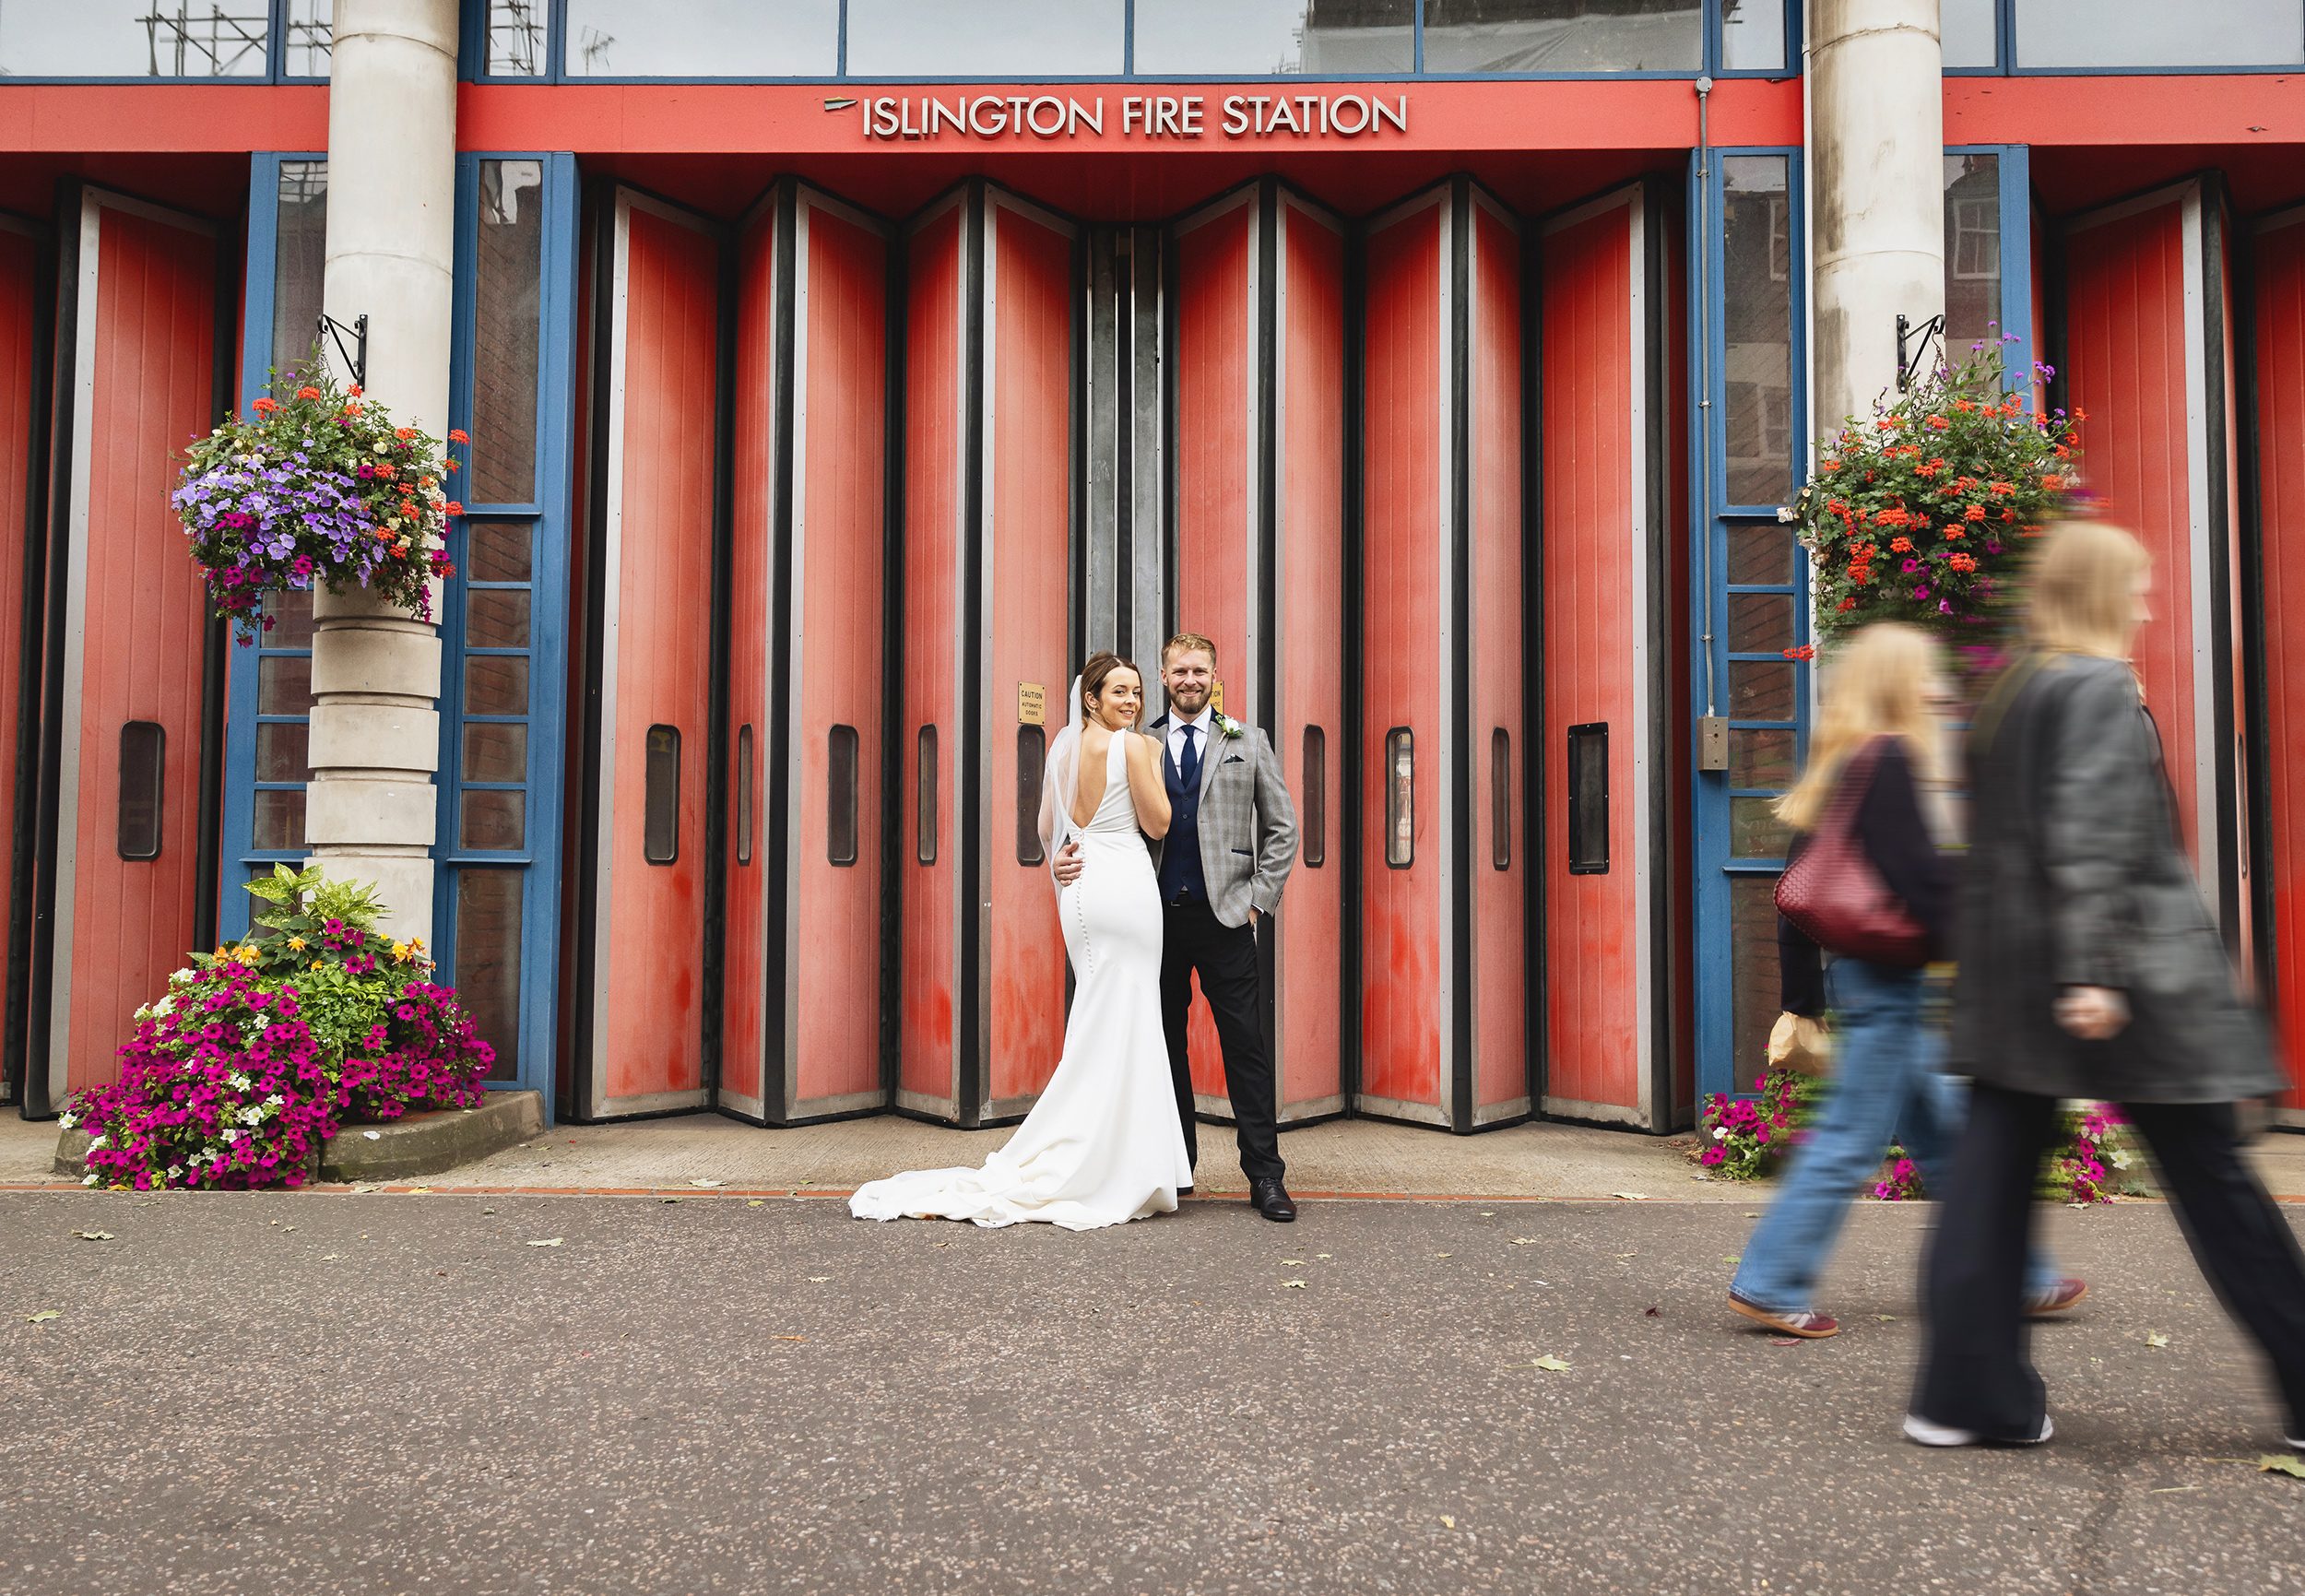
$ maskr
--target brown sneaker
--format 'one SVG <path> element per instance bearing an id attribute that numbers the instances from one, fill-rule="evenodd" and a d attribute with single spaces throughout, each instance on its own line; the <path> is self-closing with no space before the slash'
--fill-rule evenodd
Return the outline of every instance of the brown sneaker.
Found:
<path id="1" fill-rule="evenodd" d="M 1804 1339 L 1823 1339 L 1836 1335 L 1839 1328 L 1836 1318 L 1809 1309 L 1780 1311 L 1768 1308 L 1743 1298 L 1732 1292 L 1728 1296 L 1732 1310 L 1780 1334 Z"/>
<path id="2" fill-rule="evenodd" d="M 2065 1312 L 2080 1302 L 2087 1295 L 2088 1287 L 2085 1281 L 2073 1277 L 2063 1277 L 2051 1286 L 2027 1294 L 2025 1302 L 2025 1310 L 2030 1317 L 2047 1317 Z"/>

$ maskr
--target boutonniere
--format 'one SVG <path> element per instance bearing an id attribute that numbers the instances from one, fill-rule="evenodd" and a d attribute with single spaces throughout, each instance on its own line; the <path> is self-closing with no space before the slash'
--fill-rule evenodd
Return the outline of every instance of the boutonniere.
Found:
<path id="1" fill-rule="evenodd" d="M 1242 736 L 1246 729 L 1243 724 L 1221 713 L 1214 716 L 1216 726 L 1223 738 L 1228 740 L 1235 739 Z"/>

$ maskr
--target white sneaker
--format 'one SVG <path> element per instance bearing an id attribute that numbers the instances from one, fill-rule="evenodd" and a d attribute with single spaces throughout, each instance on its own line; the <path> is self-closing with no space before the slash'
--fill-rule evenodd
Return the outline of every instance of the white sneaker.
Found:
<path id="1" fill-rule="evenodd" d="M 1980 1444 L 1986 1438 L 1976 1432 L 1936 1424 L 1909 1413 L 1904 1417 L 1902 1430 L 1907 1438 L 1920 1445 L 1935 1448 L 1959 1448 Z M 2053 1423 L 2045 1413 L 2039 1435 L 2027 1441 L 2012 1444 L 2037 1445 L 2049 1441 L 2053 1436 Z"/>

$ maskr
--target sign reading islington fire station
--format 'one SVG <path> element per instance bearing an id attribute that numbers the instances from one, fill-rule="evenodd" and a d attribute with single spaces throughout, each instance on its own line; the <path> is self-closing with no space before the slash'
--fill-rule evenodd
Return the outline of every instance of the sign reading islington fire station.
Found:
<path id="1" fill-rule="evenodd" d="M 1355 94 L 1280 96 L 1243 93 L 1225 95 L 1213 109 L 1204 94 L 1121 96 L 1114 122 L 1120 136 L 1151 140 L 1201 138 L 1212 133 L 1227 140 L 1326 135 L 1347 138 L 1407 131 L 1407 96 L 1388 100 Z M 868 139 L 1054 139 L 1106 134 L 1108 106 L 1104 97 L 963 94 L 947 99 L 931 96 L 878 96 L 846 103 L 860 104 Z M 826 109 L 845 108 L 834 100 Z"/>

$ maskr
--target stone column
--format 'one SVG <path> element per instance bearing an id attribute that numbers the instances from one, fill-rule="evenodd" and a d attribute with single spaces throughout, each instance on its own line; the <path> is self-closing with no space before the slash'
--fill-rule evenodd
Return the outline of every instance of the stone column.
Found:
<path id="1" fill-rule="evenodd" d="M 1876 397 L 1896 385 L 1896 316 L 1905 314 L 1916 327 L 1944 312 L 1943 134 L 1942 68 L 1938 0 L 1811 0 L 1807 7 L 1814 321 L 1812 431 L 1824 435 L 1849 415 L 1867 417 Z"/>
<path id="2" fill-rule="evenodd" d="M 367 393 L 405 422 L 444 435 L 449 395 L 454 233 L 457 20 L 456 0 L 337 0 L 331 67 L 325 306 L 342 324 L 368 315 Z M 336 877 L 374 881 L 387 907 L 385 925 L 396 935 L 431 937 L 441 649 L 438 629 L 353 588 L 341 596 L 315 593 L 306 839 L 313 860 Z"/>

